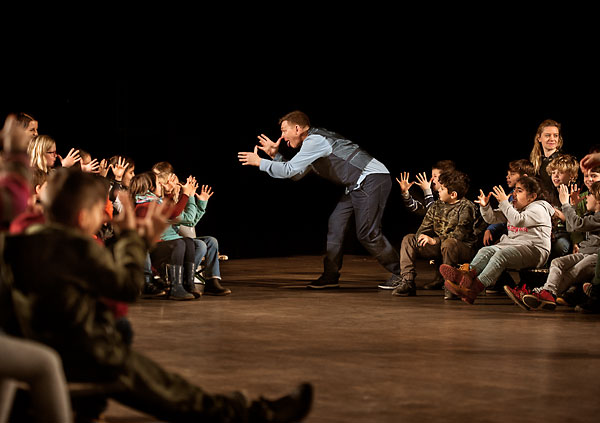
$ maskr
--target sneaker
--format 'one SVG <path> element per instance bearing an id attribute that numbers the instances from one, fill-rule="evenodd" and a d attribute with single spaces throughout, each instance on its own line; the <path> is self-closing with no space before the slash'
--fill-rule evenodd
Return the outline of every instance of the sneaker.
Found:
<path id="1" fill-rule="evenodd" d="M 539 292 L 531 292 L 530 294 L 526 294 L 522 296 L 522 302 L 532 310 L 546 310 L 553 311 L 556 307 L 556 303 L 554 295 L 549 291 L 544 289 Z"/>
<path id="2" fill-rule="evenodd" d="M 413 280 L 402 279 L 400 282 L 392 292 L 392 295 L 397 296 L 416 296 L 416 286 Z"/>
<path id="3" fill-rule="evenodd" d="M 340 286 L 338 280 L 332 280 L 325 278 L 321 276 L 315 281 L 314 281 L 307 285 L 308 290 L 309 289 L 324 289 L 339 288 Z"/>
<path id="4" fill-rule="evenodd" d="M 525 295 L 531 294 L 531 292 L 524 283 L 523 287 L 519 287 L 513 288 L 507 285 L 504 286 L 504 290 L 510 299 L 512 299 L 515 304 L 526 311 L 530 310 L 529 306 L 522 301 L 522 297 Z"/>
<path id="5" fill-rule="evenodd" d="M 583 292 L 584 292 L 586 296 L 591 297 L 593 284 L 588 282 L 587 282 L 583 284 Z"/>
<path id="6" fill-rule="evenodd" d="M 393 290 L 399 286 L 402 282 L 403 280 L 402 276 L 394 274 L 392 274 L 389 279 L 385 282 L 383 283 L 378 285 L 378 288 L 383 289 L 389 290 Z"/>
<path id="7" fill-rule="evenodd" d="M 586 300 L 587 299 L 586 295 L 587 295 L 583 289 L 579 289 L 577 286 L 573 286 L 556 297 L 556 304 L 561 306 L 574 307 L 578 304 Z"/>

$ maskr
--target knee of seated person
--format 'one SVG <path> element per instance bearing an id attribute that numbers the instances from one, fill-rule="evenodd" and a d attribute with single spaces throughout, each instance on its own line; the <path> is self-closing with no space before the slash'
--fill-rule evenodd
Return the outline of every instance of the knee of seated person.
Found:
<path id="1" fill-rule="evenodd" d="M 414 234 L 408 234 L 404 236 L 402 240 L 402 244 L 415 244 L 416 246 L 416 234 L 412 233 Z"/>
<path id="2" fill-rule="evenodd" d="M 446 250 L 453 249 L 457 248 L 458 242 L 456 239 L 452 238 L 448 238 L 442 241 L 440 246 L 441 250 Z"/>

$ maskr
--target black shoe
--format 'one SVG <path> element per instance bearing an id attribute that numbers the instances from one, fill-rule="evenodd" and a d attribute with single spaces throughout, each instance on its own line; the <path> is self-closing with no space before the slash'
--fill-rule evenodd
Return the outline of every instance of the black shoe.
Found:
<path id="1" fill-rule="evenodd" d="M 460 299 L 460 297 L 454 294 L 445 287 L 444 288 L 444 300 L 456 300 Z"/>
<path id="2" fill-rule="evenodd" d="M 218 278 L 211 278 L 206 280 L 206 284 L 205 285 L 203 295 L 221 296 L 225 296 L 231 294 L 232 292 L 231 290 L 222 286 Z"/>
<path id="3" fill-rule="evenodd" d="M 401 276 L 399 275 L 392 274 L 389 279 L 385 282 L 383 283 L 378 285 L 378 288 L 383 289 L 389 290 L 393 290 L 399 286 L 403 280 Z"/>
<path id="4" fill-rule="evenodd" d="M 393 291 L 392 290 L 392 295 L 397 296 L 416 296 L 416 286 L 413 280 L 409 280 L 403 279 Z"/>
<path id="5" fill-rule="evenodd" d="M 436 277 L 430 282 L 423 286 L 424 289 L 429 290 L 439 290 L 444 288 L 444 280 L 441 274 L 437 273 Z"/>
<path id="6" fill-rule="evenodd" d="M 596 314 L 600 313 L 600 300 L 593 298 L 589 298 L 583 302 L 579 304 L 575 307 L 575 311 L 587 314 Z"/>
<path id="7" fill-rule="evenodd" d="M 269 400 L 261 398 L 252 402 L 248 411 L 248 423 L 288 423 L 299 422 L 307 416 L 310 410 L 313 399 L 313 388 L 311 384 L 307 383 L 302 383 L 293 392 L 276 400 Z"/>
<path id="8" fill-rule="evenodd" d="M 322 276 L 321 276 L 315 281 L 314 281 L 307 285 L 308 290 L 309 289 L 321 289 L 340 288 L 338 280 L 334 280 L 326 278 Z"/>

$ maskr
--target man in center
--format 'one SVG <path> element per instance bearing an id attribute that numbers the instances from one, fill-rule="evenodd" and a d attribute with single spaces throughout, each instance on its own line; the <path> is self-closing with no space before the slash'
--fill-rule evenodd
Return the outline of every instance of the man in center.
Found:
<path id="1" fill-rule="evenodd" d="M 340 270 L 342 266 L 344 237 L 353 215 L 355 218 L 357 238 L 370 254 L 377 259 L 380 264 L 391 273 L 390 281 L 400 281 L 399 255 L 382 233 L 381 224 L 385 207 L 392 185 L 391 177 L 387 168 L 354 143 L 336 133 L 320 128 L 311 127 L 308 116 L 300 111 L 293 111 L 280 118 L 281 136 L 275 143 L 264 135 L 259 135 L 259 145 L 255 146 L 254 152 L 238 152 L 239 161 L 244 165 L 256 166 L 274 178 L 289 178 L 297 180 L 312 170 L 322 177 L 335 183 L 345 186 L 345 191 L 329 218 L 326 250 L 323 274 L 315 281 L 307 286 L 312 289 L 335 288 L 339 287 Z M 286 162 L 278 150 L 283 139 L 291 148 L 301 148 L 292 159 Z M 262 159 L 258 154 L 258 149 L 264 151 L 272 160 Z"/>

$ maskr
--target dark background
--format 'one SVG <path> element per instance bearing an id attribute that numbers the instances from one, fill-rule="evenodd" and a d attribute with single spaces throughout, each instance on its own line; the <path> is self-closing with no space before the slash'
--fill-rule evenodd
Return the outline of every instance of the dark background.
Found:
<path id="1" fill-rule="evenodd" d="M 236 152 L 251 150 L 261 132 L 275 141 L 280 135 L 277 119 L 295 108 L 308 113 L 313 125 L 335 130 L 360 145 L 387 166 L 394 178 L 404 171 L 430 173 L 433 162 L 452 158 L 471 178 L 473 200 L 480 187 L 487 191 L 495 184 L 504 184 L 508 161 L 529 157 L 538 123 L 548 118 L 561 122 L 566 151 L 581 158 L 598 139 L 598 83 L 592 69 L 584 63 L 568 62 L 568 70 L 532 56 L 530 62 L 511 54 L 482 54 L 476 49 L 457 51 L 442 45 L 438 50 L 423 49 L 417 54 L 401 49 L 393 51 L 362 49 L 359 55 L 347 49 L 337 55 L 305 55 L 302 60 L 289 59 L 279 49 L 266 56 L 246 55 L 233 57 L 222 51 L 213 57 L 205 51 L 199 61 L 147 63 L 133 69 L 130 63 L 111 62 L 111 67 L 75 65 L 49 75 L 25 73 L 8 79 L 2 98 L 2 115 L 15 110 L 30 113 L 39 121 L 39 131 L 56 139 L 58 153 L 64 156 L 71 147 L 83 148 L 99 159 L 121 154 L 134 158 L 137 174 L 164 160 L 171 162 L 181 180 L 190 174 L 215 189 L 206 214 L 197 227 L 198 233 L 218 237 L 222 252 L 233 258 L 298 254 L 321 254 L 324 248 L 328 217 L 343 190 L 311 174 L 299 182 L 273 179 L 253 167 L 240 166 Z M 404 210 L 395 181 L 383 221 L 384 233 L 398 246 L 404 234 L 415 230 L 420 221 Z M 365 253 L 352 236 L 348 244 L 348 252 Z M 282 146 L 282 152 L 290 157 L 294 152 Z"/>

